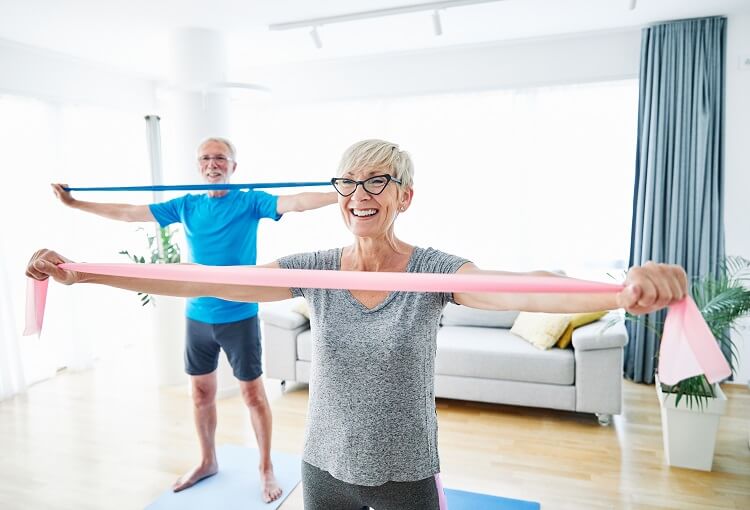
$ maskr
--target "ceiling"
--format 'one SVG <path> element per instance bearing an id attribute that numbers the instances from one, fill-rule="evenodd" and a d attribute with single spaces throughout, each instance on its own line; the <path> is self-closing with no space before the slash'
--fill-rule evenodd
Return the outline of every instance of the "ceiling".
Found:
<path id="1" fill-rule="evenodd" d="M 638 27 L 657 21 L 713 15 L 750 12 L 750 0 L 638 0 L 635 10 L 630 10 L 631 0 L 510 0 L 448 8 L 440 12 L 443 35 L 434 35 L 431 11 L 354 21 L 319 27 L 322 49 L 315 48 L 308 28 L 280 31 L 269 31 L 269 24 L 425 3 L 425 0 L 331 0 L 314 2 L 307 0 L 97 0 L 0 0 L 0 38 L 106 64 L 110 68 L 161 79 L 169 62 L 169 36 L 182 27 L 200 27 L 224 32 L 227 41 L 229 79 L 250 67 L 285 63 L 429 49 L 450 46 L 555 36 L 566 34 Z"/>

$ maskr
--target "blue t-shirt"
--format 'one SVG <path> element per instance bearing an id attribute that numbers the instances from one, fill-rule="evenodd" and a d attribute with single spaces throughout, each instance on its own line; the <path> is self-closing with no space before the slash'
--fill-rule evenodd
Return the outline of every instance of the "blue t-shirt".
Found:
<path id="1" fill-rule="evenodd" d="M 281 215 L 277 214 L 277 197 L 264 192 L 254 191 L 233 191 L 221 197 L 210 197 L 206 194 L 188 195 L 164 202 L 149 205 L 150 210 L 162 228 L 177 222 L 183 224 L 190 253 L 190 261 L 200 264 L 219 266 L 256 264 L 257 226 L 261 218 L 279 219 Z M 233 322 L 255 316 L 259 310 L 257 304 L 234 302 L 211 297 L 188 299 L 186 310 L 187 318 L 213 324 Z"/>

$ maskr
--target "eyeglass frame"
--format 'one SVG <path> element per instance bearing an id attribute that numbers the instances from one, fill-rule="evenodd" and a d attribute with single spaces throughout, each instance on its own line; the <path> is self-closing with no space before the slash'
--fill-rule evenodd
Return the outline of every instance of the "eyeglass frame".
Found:
<path id="1" fill-rule="evenodd" d="M 331 184 L 339 195 L 346 197 L 353 195 L 359 186 L 361 185 L 366 193 L 373 195 L 380 195 L 391 181 L 397 184 L 402 184 L 401 180 L 394 177 L 389 174 L 381 174 L 379 175 L 374 175 L 364 180 L 358 180 L 342 177 L 335 177 L 330 180 Z M 388 180 L 379 192 L 375 193 L 368 191 L 364 184 L 371 179 L 380 178 L 385 178 Z M 351 193 L 345 194 L 340 191 L 336 185 L 336 181 L 344 181 L 350 181 L 355 184 L 354 188 Z"/>
<path id="2" fill-rule="evenodd" d="M 229 163 L 234 161 L 233 158 L 221 155 L 215 156 L 204 155 L 197 158 L 197 162 L 201 165 L 208 165 L 212 160 L 218 164 L 224 165 L 228 165 Z"/>

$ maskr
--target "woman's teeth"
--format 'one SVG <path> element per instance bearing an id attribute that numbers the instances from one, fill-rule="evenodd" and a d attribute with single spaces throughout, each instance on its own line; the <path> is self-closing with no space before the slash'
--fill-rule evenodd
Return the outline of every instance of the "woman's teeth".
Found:
<path id="1" fill-rule="evenodd" d="M 356 209 L 352 209 L 352 213 L 356 216 L 361 217 L 371 216 L 375 214 L 376 214 L 377 210 L 373 209 L 361 209 L 363 210 Z"/>

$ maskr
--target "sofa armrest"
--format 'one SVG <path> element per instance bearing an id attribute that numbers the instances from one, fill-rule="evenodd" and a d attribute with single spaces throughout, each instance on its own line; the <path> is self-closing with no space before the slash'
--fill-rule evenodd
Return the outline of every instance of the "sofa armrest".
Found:
<path id="1" fill-rule="evenodd" d="M 621 320 L 612 321 L 618 318 L 611 314 L 593 323 L 574 330 L 573 343 L 575 357 L 576 385 L 576 411 L 595 413 L 599 415 L 620 414 L 622 405 L 622 386 L 623 347 L 628 341 L 627 332 Z"/>
<path id="2" fill-rule="evenodd" d="M 295 311 L 295 308 L 303 298 L 297 298 L 271 303 L 264 303 L 260 306 L 259 317 L 266 324 L 283 329 L 294 330 L 299 328 L 309 323 L 309 320 L 303 315 Z"/>
<path id="3" fill-rule="evenodd" d="M 579 351 L 583 351 L 616 348 L 621 348 L 627 344 L 628 340 L 627 331 L 622 321 L 610 314 L 595 322 L 578 328 L 573 331 L 572 342 L 574 350 Z M 613 319 L 617 321 L 612 323 Z"/>
<path id="4" fill-rule="evenodd" d="M 297 338 L 299 334 L 309 329 L 309 322 L 307 318 L 293 309 L 299 304 L 299 299 L 293 299 L 272 303 L 265 303 L 261 305 L 259 314 L 263 327 L 263 339 L 264 371 L 267 378 L 271 378 L 289 381 L 295 381 L 299 379 L 296 369 L 298 355 L 297 350 Z"/>

